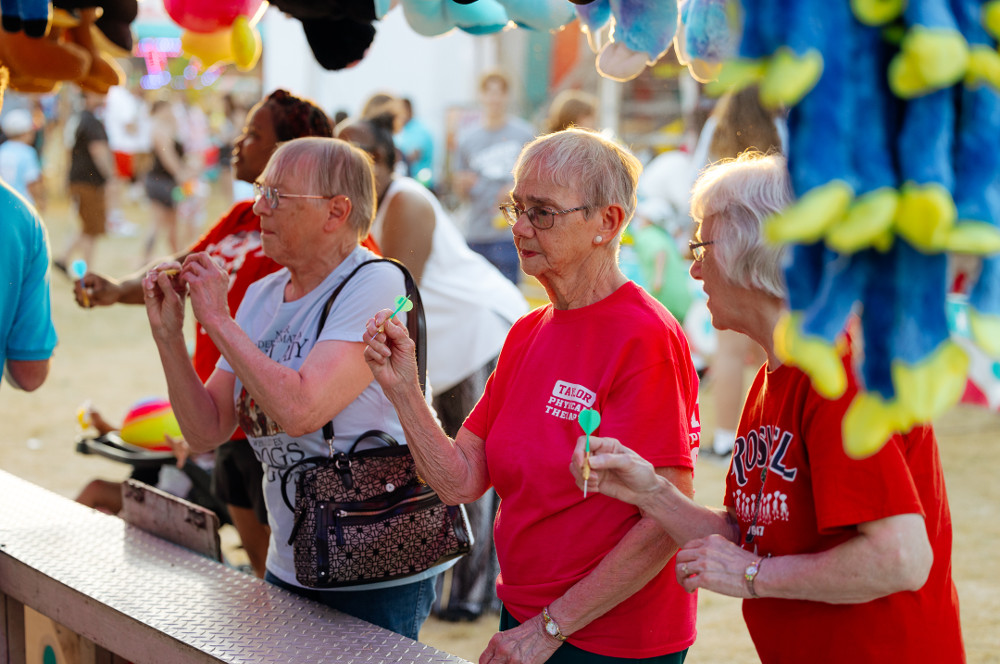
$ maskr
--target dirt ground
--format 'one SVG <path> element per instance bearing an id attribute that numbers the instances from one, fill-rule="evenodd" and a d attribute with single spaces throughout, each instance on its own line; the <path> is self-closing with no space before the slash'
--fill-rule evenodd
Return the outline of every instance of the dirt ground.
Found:
<path id="1" fill-rule="evenodd" d="M 142 307 L 120 306 L 85 312 L 72 301 L 70 281 L 59 273 L 52 275 L 54 317 L 60 340 L 48 382 L 36 393 L 26 394 L 4 385 L 0 391 L 0 420 L 8 423 L 0 448 L 0 468 L 72 499 L 90 478 L 125 479 L 128 466 L 73 451 L 78 429 L 75 412 L 84 400 L 91 400 L 108 418 L 119 421 L 133 403 L 146 396 L 165 395 L 165 385 Z M 936 422 L 954 523 L 954 576 L 958 589 L 968 661 L 977 664 L 1000 662 L 1000 528 L 1000 485 L 995 478 L 1000 465 L 1000 416 L 981 409 L 958 406 Z M 740 601 L 705 592 L 699 596 L 698 638 L 687 659 L 691 664 L 740 663 L 758 661 L 740 614 Z M 496 616 L 487 616 L 474 623 L 446 623 L 432 619 L 424 627 L 420 638 L 433 646 L 475 662 L 496 627 Z M 137 269 L 148 212 L 141 202 L 127 202 L 124 208 L 127 217 L 139 226 L 137 235 L 108 237 L 99 244 L 93 269 L 119 276 Z M 726 468 L 720 461 L 702 459 L 696 471 L 697 500 L 709 504 L 720 504 Z M 76 225 L 64 201 L 54 198 L 45 214 L 54 252 L 60 253 Z M 711 430 L 710 383 L 702 389 L 703 414 L 706 430 Z M 207 206 L 205 219 L 216 219 L 226 205 L 214 196 Z M 234 548 L 235 534 L 227 527 L 222 536 L 234 561 L 242 553 Z"/>

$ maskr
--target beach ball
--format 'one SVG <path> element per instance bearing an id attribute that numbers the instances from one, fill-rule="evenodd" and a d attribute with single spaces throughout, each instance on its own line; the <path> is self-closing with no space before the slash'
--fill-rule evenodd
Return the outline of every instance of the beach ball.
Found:
<path id="1" fill-rule="evenodd" d="M 169 401 L 161 398 L 154 397 L 140 401 L 131 407 L 125 416 L 120 433 L 121 438 L 127 443 L 152 450 L 163 451 L 170 451 L 170 447 L 164 436 L 169 435 L 174 438 L 182 438 L 181 432 Z"/>

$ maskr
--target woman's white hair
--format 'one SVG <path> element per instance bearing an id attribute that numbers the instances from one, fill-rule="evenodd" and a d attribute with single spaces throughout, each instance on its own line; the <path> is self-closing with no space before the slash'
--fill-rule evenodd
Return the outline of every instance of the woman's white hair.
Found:
<path id="1" fill-rule="evenodd" d="M 783 273 L 784 247 L 767 244 L 762 235 L 762 225 L 768 217 L 785 209 L 793 199 L 786 159 L 778 154 L 765 154 L 755 151 L 746 151 L 736 158 L 718 162 L 704 169 L 692 188 L 691 214 L 697 225 L 699 237 L 701 225 L 707 217 L 718 217 L 714 228 L 721 230 L 711 239 L 715 242 L 708 250 L 714 253 L 726 277 L 732 282 L 755 288 L 774 296 L 787 299 L 787 288 Z"/>
<path id="2" fill-rule="evenodd" d="M 618 205 L 624 210 L 626 223 L 631 220 L 636 208 L 638 179 L 642 171 L 641 162 L 627 150 L 601 134 L 585 129 L 571 128 L 538 137 L 524 147 L 514 168 L 515 182 L 526 177 L 534 177 L 560 186 L 579 189 L 585 204 L 591 211 L 610 205 Z"/>
<path id="3" fill-rule="evenodd" d="M 309 180 L 309 192 L 329 197 L 344 195 L 351 200 L 350 224 L 358 233 L 359 240 L 367 235 L 375 216 L 375 192 L 374 173 L 370 155 L 340 139 L 321 137 L 304 137 L 294 139 L 281 144 L 271 157 L 261 176 L 261 181 L 290 173 L 295 169 Z"/>

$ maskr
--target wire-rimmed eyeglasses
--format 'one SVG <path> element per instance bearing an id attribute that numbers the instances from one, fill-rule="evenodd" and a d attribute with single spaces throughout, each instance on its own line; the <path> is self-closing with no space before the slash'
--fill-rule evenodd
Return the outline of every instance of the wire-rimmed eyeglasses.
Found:
<path id="1" fill-rule="evenodd" d="M 705 254 L 705 247 L 714 244 L 716 241 L 708 241 L 700 242 L 690 241 L 688 246 L 694 260 L 700 262 L 704 260 Z"/>
<path id="2" fill-rule="evenodd" d="M 514 226 L 521 215 L 527 215 L 529 221 L 534 228 L 541 230 L 546 230 L 552 228 L 556 216 L 583 210 L 587 210 L 590 206 L 580 206 L 562 210 L 553 210 L 543 207 L 532 207 L 526 209 L 514 203 L 507 203 L 497 206 L 510 226 Z"/>
<path id="3" fill-rule="evenodd" d="M 266 202 L 270 210 L 276 210 L 280 203 L 281 198 L 298 198 L 321 199 L 329 199 L 334 197 L 330 196 L 299 194 L 290 194 L 280 192 L 276 187 L 264 185 L 258 182 L 253 182 L 255 203 L 259 201 L 263 198 Z"/>

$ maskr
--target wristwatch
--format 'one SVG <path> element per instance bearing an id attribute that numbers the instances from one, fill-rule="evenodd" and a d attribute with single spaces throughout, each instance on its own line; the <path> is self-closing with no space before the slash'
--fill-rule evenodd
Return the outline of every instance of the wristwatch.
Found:
<path id="1" fill-rule="evenodd" d="M 760 567 L 764 559 L 771 556 L 769 555 L 764 558 L 760 558 L 746 567 L 744 575 L 751 598 L 759 598 L 754 587 L 754 581 L 759 572 Z"/>
<path id="2" fill-rule="evenodd" d="M 542 617 L 544 624 L 545 631 L 551 636 L 555 638 L 560 642 L 564 641 L 568 638 L 562 634 L 558 625 L 550 615 L 548 611 L 548 607 L 544 607 L 542 611 Z"/>

